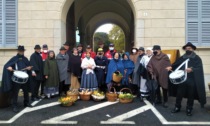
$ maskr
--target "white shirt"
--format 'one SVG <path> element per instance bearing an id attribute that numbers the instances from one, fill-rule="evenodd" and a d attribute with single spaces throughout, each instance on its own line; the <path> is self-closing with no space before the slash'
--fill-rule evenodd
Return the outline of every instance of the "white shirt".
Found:
<path id="1" fill-rule="evenodd" d="M 146 69 L 149 62 L 153 55 L 147 56 L 149 55 L 144 55 L 140 61 L 141 65 L 142 64 Z"/>
<path id="2" fill-rule="evenodd" d="M 90 57 L 89 61 L 87 58 L 84 58 L 82 61 L 81 68 L 84 69 L 86 69 L 88 70 L 86 72 L 86 74 L 93 73 L 94 73 L 93 68 L 94 70 L 96 66 L 94 59 L 93 61 L 93 58 Z M 92 68 L 93 69 L 87 69 L 89 67 L 87 66 L 90 66 L 91 64 Z"/>

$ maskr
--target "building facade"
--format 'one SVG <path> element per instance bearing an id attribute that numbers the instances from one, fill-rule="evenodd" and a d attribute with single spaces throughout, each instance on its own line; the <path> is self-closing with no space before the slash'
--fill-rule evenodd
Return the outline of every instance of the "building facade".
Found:
<path id="1" fill-rule="evenodd" d="M 1 60 L 0 65 L 0 77 L 2 74 L 2 68 L 5 63 L 10 58 L 16 54 L 17 45 L 24 45 L 26 48 L 26 56 L 29 57 L 33 50 L 35 44 L 48 44 L 49 48 L 55 50 L 55 53 L 65 41 L 69 41 L 73 47 L 75 43 L 75 31 L 79 30 L 80 39 L 83 44 L 91 44 L 94 32 L 99 26 L 105 23 L 114 23 L 120 26 L 124 31 L 126 35 L 126 44 L 127 50 L 134 46 L 138 47 L 142 46 L 146 47 L 150 47 L 157 43 L 164 49 L 180 49 L 182 55 L 183 53 L 181 48 L 188 40 L 198 46 L 196 53 L 202 58 L 204 67 L 206 87 L 206 91 L 209 91 L 207 84 L 210 82 L 210 7 L 210 0 L 0 0 L 0 56 Z"/>

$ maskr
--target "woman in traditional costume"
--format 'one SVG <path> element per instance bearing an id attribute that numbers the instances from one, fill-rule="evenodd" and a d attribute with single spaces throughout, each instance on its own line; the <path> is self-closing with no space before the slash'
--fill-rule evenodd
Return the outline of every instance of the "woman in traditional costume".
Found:
<path id="1" fill-rule="evenodd" d="M 77 48 L 73 48 L 73 54 L 70 56 L 69 60 L 70 58 L 69 63 L 69 67 L 71 78 L 71 84 L 70 89 L 74 89 L 78 90 L 80 87 L 80 83 L 78 79 L 81 75 L 81 57 L 79 56 Z"/>
<path id="2" fill-rule="evenodd" d="M 55 54 L 54 51 L 49 51 L 49 54 L 47 59 L 45 60 L 44 75 L 46 79 L 44 89 L 44 95 L 48 97 L 49 99 L 52 96 L 60 94 L 59 93 L 59 73 L 57 65 L 57 62 L 55 58 Z"/>
<path id="3" fill-rule="evenodd" d="M 124 86 L 128 86 L 131 80 L 131 78 L 134 68 L 134 62 L 130 60 L 129 56 L 129 52 L 126 52 L 126 53 L 122 55 L 123 59 L 122 61 L 124 66 L 124 76 L 122 82 L 122 83 Z"/>
<path id="4" fill-rule="evenodd" d="M 81 80 L 81 89 L 97 90 L 96 89 L 98 88 L 98 84 L 96 76 L 94 70 L 96 66 L 94 59 L 90 57 L 90 53 L 88 52 L 87 51 L 86 56 L 82 61 L 81 67 L 83 70 Z"/>
<path id="5" fill-rule="evenodd" d="M 115 57 L 111 60 L 110 61 L 110 62 L 108 66 L 108 70 L 106 80 L 107 87 L 109 90 L 111 86 L 112 87 L 115 82 L 113 80 L 112 76 L 114 72 L 119 71 L 123 76 L 124 72 L 124 66 L 122 62 L 122 60 L 120 60 L 120 56 L 119 53 L 115 52 L 117 53 L 114 53 L 113 57 Z"/>

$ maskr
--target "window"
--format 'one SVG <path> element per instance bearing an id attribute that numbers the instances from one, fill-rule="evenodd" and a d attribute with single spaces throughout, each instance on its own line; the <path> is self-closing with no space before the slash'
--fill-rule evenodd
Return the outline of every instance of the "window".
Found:
<path id="1" fill-rule="evenodd" d="M 191 42 L 196 45 L 199 46 L 210 46 L 210 0 L 187 0 L 186 6 L 187 4 L 186 11 L 186 31 L 187 39 L 186 37 L 187 42 Z"/>
<path id="2" fill-rule="evenodd" d="M 17 0 L 0 0 L 0 47 L 16 47 L 17 45 Z"/>

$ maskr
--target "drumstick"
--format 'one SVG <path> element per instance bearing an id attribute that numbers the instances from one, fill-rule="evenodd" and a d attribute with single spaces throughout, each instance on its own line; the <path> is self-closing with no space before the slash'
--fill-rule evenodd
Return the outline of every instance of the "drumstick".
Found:
<path id="1" fill-rule="evenodd" d="M 26 68 L 28 67 L 24 68 L 20 70 L 13 70 L 15 69 L 11 70 L 14 72 L 15 71 L 22 71 L 28 69 Z M 34 66 L 29 66 L 32 67 Z"/>
<path id="2" fill-rule="evenodd" d="M 27 68 L 27 67 L 23 69 L 20 70 L 23 71 L 21 70 L 26 70 Z M 34 66 L 30 66 L 28 67 L 32 67 Z"/>

